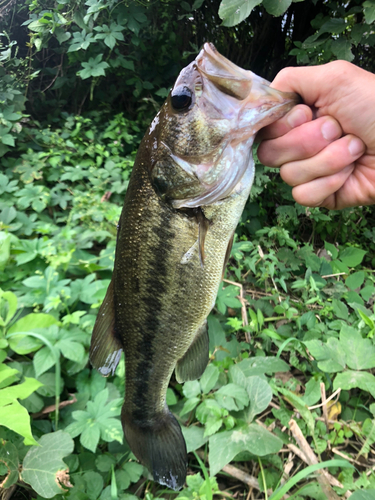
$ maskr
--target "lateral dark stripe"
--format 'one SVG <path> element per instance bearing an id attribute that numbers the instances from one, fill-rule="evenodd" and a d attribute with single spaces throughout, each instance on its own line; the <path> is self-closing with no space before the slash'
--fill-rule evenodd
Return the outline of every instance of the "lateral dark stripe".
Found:
<path id="1" fill-rule="evenodd" d="M 172 248 L 172 241 L 174 237 L 174 233 L 171 229 L 171 225 L 170 214 L 163 212 L 167 216 L 160 219 L 160 226 L 152 228 L 157 240 L 152 251 L 152 258 L 149 263 L 150 267 L 150 273 L 146 283 L 147 287 L 147 294 L 140 299 L 146 304 L 148 312 L 141 329 L 141 335 L 136 348 L 142 360 L 137 366 L 135 387 L 136 401 L 134 401 L 136 408 L 133 412 L 133 418 L 140 425 L 145 424 L 148 419 L 147 410 L 147 405 L 149 398 L 150 384 L 152 387 L 151 372 L 153 368 L 155 351 L 154 347 L 155 335 L 161 327 L 160 320 L 160 313 L 163 303 L 163 296 L 167 290 L 167 283 L 168 275 L 167 262 L 168 256 Z"/>

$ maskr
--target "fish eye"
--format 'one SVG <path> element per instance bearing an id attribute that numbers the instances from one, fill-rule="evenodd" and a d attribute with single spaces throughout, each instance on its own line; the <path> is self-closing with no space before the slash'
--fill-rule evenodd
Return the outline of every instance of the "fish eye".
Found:
<path id="1" fill-rule="evenodd" d="M 192 91 L 186 86 L 179 86 L 172 90 L 171 97 L 171 103 L 173 108 L 178 111 L 185 110 L 191 105 L 192 101 Z"/>

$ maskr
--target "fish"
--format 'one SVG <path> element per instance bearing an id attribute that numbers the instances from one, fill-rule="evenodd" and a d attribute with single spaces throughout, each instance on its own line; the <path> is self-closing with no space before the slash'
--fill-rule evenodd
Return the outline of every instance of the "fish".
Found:
<path id="1" fill-rule="evenodd" d="M 104 300 L 99 310 L 91 340 L 90 359 L 93 366 L 104 376 L 113 375 L 123 350 L 125 354 L 125 398 L 121 413 L 121 419 L 125 438 L 137 459 L 149 469 L 155 481 L 178 491 L 184 485 L 187 471 L 187 452 L 180 426 L 166 404 L 166 393 L 173 371 L 179 383 L 200 378 L 209 361 L 209 344 L 207 317 L 214 306 L 216 297 L 230 253 L 235 230 L 250 192 L 254 177 L 254 164 L 251 148 L 258 130 L 283 116 L 298 102 L 297 94 L 280 92 L 272 88 L 268 82 L 248 70 L 242 69 L 221 55 L 211 43 L 205 43 L 195 60 L 181 71 L 165 102 L 143 137 L 136 157 L 118 226 L 114 271 Z"/>

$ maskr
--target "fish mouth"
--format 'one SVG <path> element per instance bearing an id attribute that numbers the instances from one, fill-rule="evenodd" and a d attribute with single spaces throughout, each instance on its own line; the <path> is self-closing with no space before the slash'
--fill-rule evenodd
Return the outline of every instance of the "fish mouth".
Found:
<path id="1" fill-rule="evenodd" d="M 238 128 L 247 129 L 250 135 L 255 133 L 261 128 L 276 120 L 282 116 L 302 100 L 298 94 L 291 92 L 283 92 L 270 87 L 271 83 L 248 70 L 241 68 L 221 55 L 216 49 L 212 43 L 205 43 L 195 61 L 199 72 L 206 81 L 210 82 L 210 100 L 217 103 L 218 108 L 230 115 L 230 110 L 234 108 L 233 98 L 237 101 L 235 107 L 241 108 L 238 114 Z M 227 106 L 229 97 L 231 105 Z M 242 139 L 244 131 L 242 129 Z"/>

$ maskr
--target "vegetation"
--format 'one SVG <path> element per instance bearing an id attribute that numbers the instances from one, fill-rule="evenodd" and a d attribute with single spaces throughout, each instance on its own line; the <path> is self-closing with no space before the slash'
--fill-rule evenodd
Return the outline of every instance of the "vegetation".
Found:
<path id="1" fill-rule="evenodd" d="M 200 499 L 229 498 L 307 499 L 348 498 L 365 500 L 374 498 L 375 388 L 375 335 L 374 211 L 366 206 L 332 213 L 320 208 L 308 209 L 296 204 L 275 170 L 258 165 L 256 181 L 239 226 L 228 267 L 213 313 L 209 316 L 210 362 L 200 381 L 169 384 L 168 403 L 182 425 L 189 452 L 189 474 L 186 487 L 177 494 L 155 485 L 124 443 L 119 417 L 124 391 L 124 360 L 111 378 L 103 378 L 88 364 L 88 349 L 93 323 L 111 277 L 118 218 L 139 141 L 179 70 L 193 58 L 204 40 L 210 40 L 233 61 L 270 79 L 286 64 L 318 64 L 341 57 L 373 71 L 375 4 L 374 0 L 341 2 L 242 1 L 146 2 L 103 0 L 25 0 L 0 2 L 0 284 L 0 491 L 2 498 L 50 498 L 76 500 L 156 498 Z"/>

